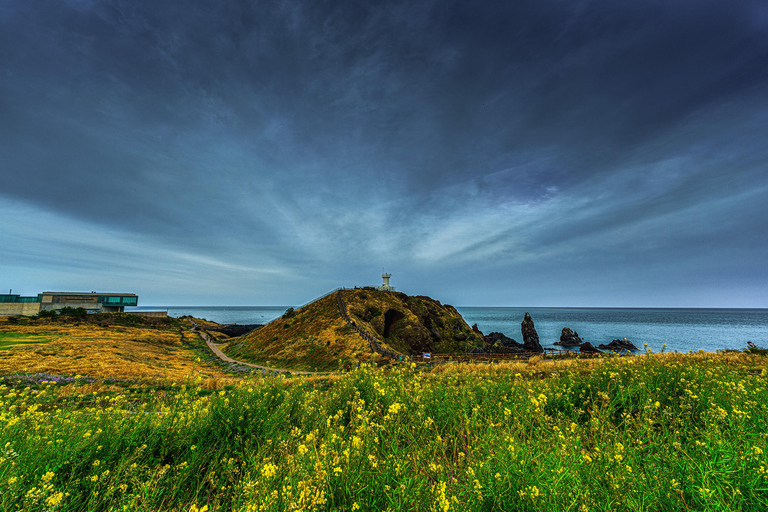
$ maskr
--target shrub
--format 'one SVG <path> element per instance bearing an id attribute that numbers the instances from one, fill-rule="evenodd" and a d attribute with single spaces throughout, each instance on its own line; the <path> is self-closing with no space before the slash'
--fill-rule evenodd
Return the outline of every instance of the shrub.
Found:
<path id="1" fill-rule="evenodd" d="M 67 316 L 75 318 L 82 318 L 86 317 L 88 313 L 85 309 L 81 307 L 75 308 L 67 307 L 63 307 L 65 308 L 60 309 L 58 313 L 62 316 Z"/>

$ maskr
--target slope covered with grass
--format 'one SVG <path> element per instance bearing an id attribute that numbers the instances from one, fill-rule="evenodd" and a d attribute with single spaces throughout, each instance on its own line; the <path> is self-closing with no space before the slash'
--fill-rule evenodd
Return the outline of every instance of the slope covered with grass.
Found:
<path id="1" fill-rule="evenodd" d="M 373 353 L 369 343 L 360 337 L 341 316 L 335 293 L 298 310 L 293 317 L 279 319 L 241 338 L 233 340 L 224 348 L 224 352 L 234 359 L 270 366 L 301 370 L 340 370 L 348 364 L 355 366 L 358 362 L 381 361 L 381 357 Z M 406 356 L 426 352 L 442 353 L 449 352 L 467 352 L 482 344 L 482 340 L 469 327 L 455 308 L 425 296 L 409 296 L 402 293 L 386 292 L 370 289 L 343 290 L 342 297 L 349 316 L 359 327 L 376 337 L 381 347 Z"/>
<path id="2" fill-rule="evenodd" d="M 234 359 L 274 367 L 310 371 L 335 371 L 344 368 L 347 364 L 356 365 L 358 361 L 376 361 L 381 358 L 372 352 L 368 342 L 364 341 L 341 317 L 336 301 L 335 295 L 332 294 L 302 308 L 289 318 L 280 318 L 249 334 L 235 339 L 223 347 L 223 351 Z"/>

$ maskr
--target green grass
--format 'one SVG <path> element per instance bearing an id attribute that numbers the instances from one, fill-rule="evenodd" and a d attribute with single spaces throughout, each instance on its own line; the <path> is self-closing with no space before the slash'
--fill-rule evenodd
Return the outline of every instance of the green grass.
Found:
<path id="1" fill-rule="evenodd" d="M 23 333 L 9 332 L 0 332 L 0 350 L 9 348 L 14 346 L 30 344 L 49 343 L 53 338 L 49 335 L 40 335 Z"/>
<path id="2" fill-rule="evenodd" d="M 768 377 L 764 355 L 663 354 L 563 364 L 542 372 L 540 367 L 442 365 L 428 372 L 408 367 L 384 371 L 367 367 L 339 378 L 243 380 L 240 385 L 211 395 L 193 385 L 135 393 L 95 394 L 74 384 L 66 388 L 0 387 L 0 510 L 112 510 L 191 511 L 207 505 L 212 510 L 466 510 L 479 511 L 642 510 L 665 511 L 718 510 L 765 510 L 768 505 Z"/>

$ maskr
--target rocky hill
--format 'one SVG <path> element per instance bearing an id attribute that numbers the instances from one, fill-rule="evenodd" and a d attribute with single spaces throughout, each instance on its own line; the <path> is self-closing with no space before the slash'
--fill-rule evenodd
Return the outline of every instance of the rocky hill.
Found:
<path id="1" fill-rule="evenodd" d="M 366 326 L 383 342 L 382 346 L 387 346 L 393 351 L 405 354 L 419 354 L 423 352 L 443 353 L 448 352 L 468 352 L 482 345 L 482 338 L 470 328 L 454 307 L 425 296 L 411 296 L 397 292 L 384 292 L 367 289 L 346 290 L 343 295 L 350 317 L 359 324 Z"/>
<path id="2" fill-rule="evenodd" d="M 332 294 L 298 310 L 293 315 L 278 319 L 255 331 L 232 341 L 224 349 L 225 353 L 235 359 L 257 363 L 306 370 L 336 370 L 361 361 L 379 361 L 383 358 L 372 351 L 370 344 L 342 318 L 336 296 Z M 482 345 L 482 338 L 469 327 L 455 308 L 424 296 L 411 296 L 397 292 L 385 292 L 372 289 L 343 290 L 341 296 L 349 317 L 360 329 L 373 335 L 382 349 L 406 355 L 428 352 L 468 352 Z"/>

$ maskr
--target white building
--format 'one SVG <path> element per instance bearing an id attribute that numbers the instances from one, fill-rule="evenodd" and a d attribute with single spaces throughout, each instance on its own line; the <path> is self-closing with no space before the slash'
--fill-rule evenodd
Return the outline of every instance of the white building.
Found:
<path id="1" fill-rule="evenodd" d="M 382 275 L 383 283 L 381 286 L 377 287 L 378 290 L 383 291 L 395 291 L 394 287 L 390 286 L 389 281 L 390 277 L 391 279 L 391 274 L 387 273 L 383 273 Z"/>

